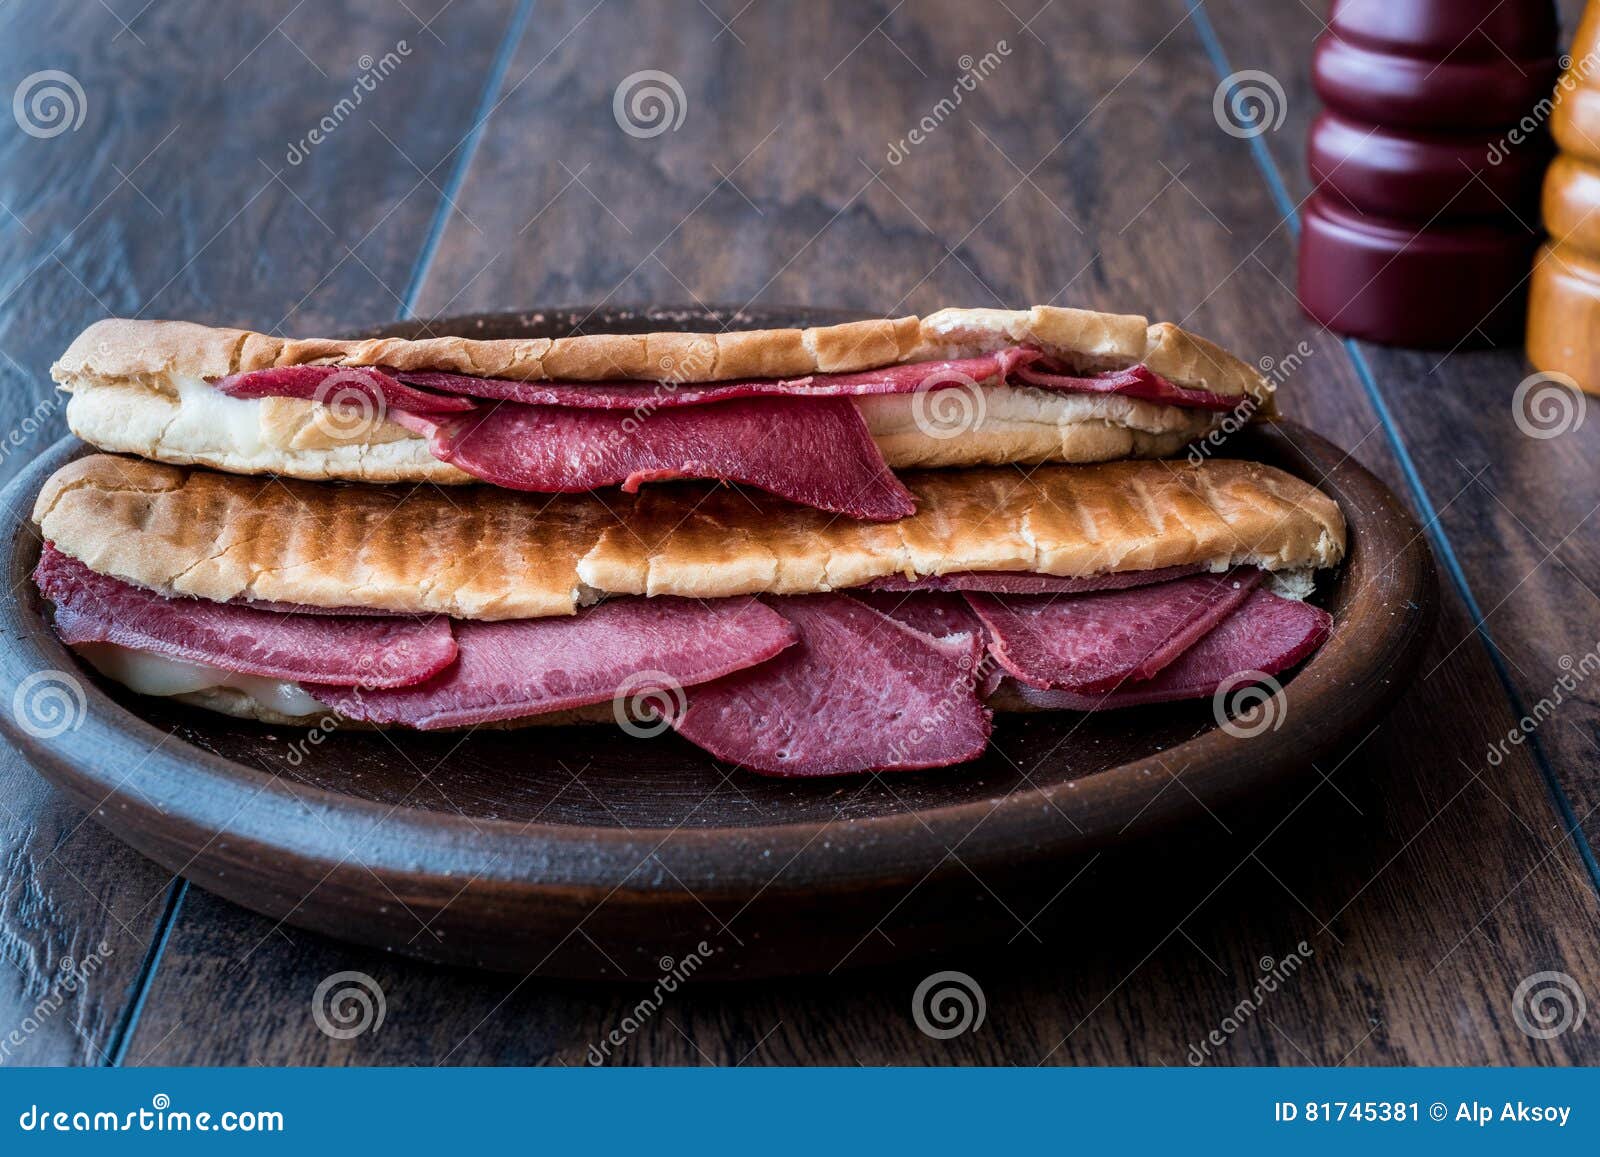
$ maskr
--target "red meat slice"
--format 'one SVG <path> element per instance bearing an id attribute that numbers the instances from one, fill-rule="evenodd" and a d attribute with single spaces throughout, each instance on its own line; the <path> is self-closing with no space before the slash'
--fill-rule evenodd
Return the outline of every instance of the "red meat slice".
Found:
<path id="1" fill-rule="evenodd" d="M 421 682 L 452 664 L 457 653 L 449 619 L 397 617 L 284 614 L 241 605 L 188 598 L 170 598 L 98 573 L 47 544 L 33 576 L 41 592 L 55 604 L 55 627 L 66 644 L 108 643 L 234 672 L 292 681 L 390 688 Z"/>
<path id="2" fill-rule="evenodd" d="M 796 630 L 782 617 L 751 597 L 703 600 L 664 597 L 611 599 L 572 616 L 488 622 L 461 621 L 456 624 L 459 657 L 456 664 L 426 682 L 396 690 L 350 692 L 345 688 L 308 686 L 307 691 L 355 720 L 428 729 L 466 726 L 560 711 L 623 697 L 654 706 L 659 699 L 681 698 L 682 689 L 768 660 L 795 642 Z"/>
<path id="3" fill-rule="evenodd" d="M 846 596 L 826 594 L 774 599 L 769 604 L 797 628 L 801 642 L 765 665 L 690 690 L 687 709 L 673 721 L 680 734 L 720 759 L 770 775 L 815 776 L 870 770 L 893 770 L 943 766 L 975 758 L 986 748 L 992 718 L 975 693 L 967 639 L 939 640 L 901 624 Z"/>
<path id="4" fill-rule="evenodd" d="M 1151 586 L 1070 596 L 1004 596 L 972 592 L 964 596 L 989 630 L 991 655 L 1020 682 L 1038 688 L 1061 688 L 1085 694 L 1108 691 L 1127 681 L 1149 679 L 1209 632 L 1220 621 L 1240 606 L 1262 579 L 1261 572 L 1250 567 L 1218 575 L 1202 574 Z"/>
<path id="5" fill-rule="evenodd" d="M 333 405 L 364 405 L 379 415 L 390 408 L 418 414 L 469 413 L 477 407 L 472 399 L 426 392 L 407 385 L 387 373 L 374 368 L 306 365 L 282 367 L 228 376 L 213 382 L 214 388 L 232 397 L 251 399 L 277 396 L 298 398 Z"/>
<path id="6" fill-rule="evenodd" d="M 1092 711 L 1211 696 L 1236 676 L 1254 672 L 1269 677 L 1297 664 L 1317 650 L 1329 635 L 1333 619 L 1327 612 L 1303 602 L 1282 598 L 1268 591 L 1257 588 L 1244 605 L 1154 677 L 1144 682 L 1128 683 L 1104 696 L 1085 695 L 1061 690 L 1040 690 L 1017 683 L 1016 692 L 1029 703 L 1042 709 Z"/>
<path id="7" fill-rule="evenodd" d="M 753 398 L 661 411 L 641 420 L 625 412 L 503 403 L 480 413 L 453 419 L 405 418 L 405 424 L 428 435 L 433 455 L 480 479 L 511 489 L 546 492 L 573 492 L 614 485 L 633 492 L 643 482 L 682 478 L 720 479 L 758 487 L 800 504 L 863 519 L 891 521 L 914 513 L 914 498 L 889 469 L 855 407 L 844 398 L 793 398 L 780 407 Z"/>

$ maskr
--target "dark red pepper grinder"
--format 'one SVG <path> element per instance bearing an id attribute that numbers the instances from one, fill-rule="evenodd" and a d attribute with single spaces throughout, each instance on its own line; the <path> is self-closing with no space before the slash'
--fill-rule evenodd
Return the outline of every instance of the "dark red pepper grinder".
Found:
<path id="1" fill-rule="evenodd" d="M 1553 0 L 1336 0 L 1312 62 L 1315 88 L 1325 107 L 1310 131 L 1308 157 L 1314 192 L 1304 205 L 1297 295 L 1309 315 L 1336 332 L 1387 344 L 1441 348 L 1465 341 L 1502 341 L 1519 337 L 1524 316 L 1526 275 L 1539 238 L 1539 189 L 1551 152 L 1545 124 L 1557 72 L 1557 18 Z"/>

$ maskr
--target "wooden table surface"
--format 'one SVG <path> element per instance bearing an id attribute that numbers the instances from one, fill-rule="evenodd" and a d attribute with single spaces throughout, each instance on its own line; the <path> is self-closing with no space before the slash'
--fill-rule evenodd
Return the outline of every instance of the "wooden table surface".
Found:
<path id="1" fill-rule="evenodd" d="M 1215 1030 L 1207 1064 L 1540 1064 L 1600 1062 L 1600 1010 L 1548 1040 L 1519 1029 L 1517 990 L 1562 985 L 1600 1003 L 1600 686 L 1581 681 L 1600 638 L 1600 419 L 1545 441 L 1519 431 L 1510 398 L 1528 371 L 1519 351 L 1396 351 L 1342 341 L 1302 315 L 1292 293 L 1305 131 L 1316 107 L 1307 71 L 1325 0 L 968 0 L 798 4 L 767 0 L 275 0 L 225 5 L 192 0 L 0 3 L 0 97 L 53 68 L 74 79 L 81 126 L 0 129 L 0 467 L 5 478 L 65 430 L 46 367 L 82 326 L 103 315 L 174 317 L 316 336 L 408 316 L 540 305 L 677 301 L 845 306 L 890 314 L 957 305 L 1072 304 L 1175 320 L 1286 373 L 1282 408 L 1340 443 L 1389 483 L 1424 521 L 1446 588 L 1439 636 L 1392 715 L 1337 764 L 1316 768 L 1258 829 L 1197 832 L 1101 859 L 1060 885 L 1071 918 L 1026 946 L 934 961 L 972 976 L 987 1003 L 983 1025 L 946 1040 L 918 1030 L 911 998 L 930 966 L 674 993 L 612 1052 L 622 1064 L 1186 1064 Z M 0 752 L 0 1064 L 577 1064 L 640 1003 L 641 991 L 435 969 L 283 927 L 200 891 L 115 842 L 8 751 Z M 1223 132 L 1212 111 L 1219 78 L 1247 68 L 1267 72 L 1283 89 L 1283 124 L 1250 140 Z M 385 994 L 382 1028 L 339 1040 L 317 1028 L 312 993 L 339 971 L 367 973 Z M 654 69 L 682 123 L 624 132 L 612 106 L 619 84 Z M 1241 1013 L 1265 965 L 1299 955 L 1293 976 Z M 1533 713 L 1532 736 L 1491 759 L 1489 746 Z"/>

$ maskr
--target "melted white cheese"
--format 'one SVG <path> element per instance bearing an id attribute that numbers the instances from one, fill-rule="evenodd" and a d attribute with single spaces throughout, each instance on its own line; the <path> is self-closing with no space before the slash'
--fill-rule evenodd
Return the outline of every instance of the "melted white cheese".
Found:
<path id="1" fill-rule="evenodd" d="M 74 647 L 75 651 L 103 675 L 141 694 L 156 696 L 170 696 L 217 688 L 229 688 L 245 693 L 262 705 L 285 715 L 315 715 L 324 713 L 329 709 L 294 682 L 236 673 L 213 666 L 174 659 L 109 643 L 83 643 Z"/>
<path id="2" fill-rule="evenodd" d="M 1207 414 L 1118 394 L 1078 393 L 1025 386 L 990 385 L 982 385 L 983 399 L 981 407 L 957 396 L 944 407 L 926 395 L 911 393 L 856 396 L 852 398 L 874 438 L 920 430 L 930 423 L 937 428 L 952 419 L 959 434 L 975 435 L 1020 424 L 1057 428 L 1083 423 L 1104 423 L 1158 434 L 1181 428 L 1198 418 L 1208 423 Z"/>
<path id="3" fill-rule="evenodd" d="M 177 391 L 181 405 L 177 415 L 164 436 L 175 439 L 180 443 L 197 442 L 197 437 L 218 440 L 244 454 L 257 454 L 268 448 L 262 436 L 262 400 L 235 398 L 225 394 L 201 378 L 173 374 L 170 380 Z"/>

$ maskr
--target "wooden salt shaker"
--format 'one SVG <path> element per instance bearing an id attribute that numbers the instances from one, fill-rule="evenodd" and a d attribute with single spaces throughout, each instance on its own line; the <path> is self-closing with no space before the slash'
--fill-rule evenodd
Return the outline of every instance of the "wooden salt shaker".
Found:
<path id="1" fill-rule="evenodd" d="M 1591 0 L 1579 25 L 1571 54 L 1555 91 L 1551 129 L 1560 152 L 1550 166 L 1543 185 L 1542 214 L 1550 238 L 1537 253 L 1531 278 L 1527 322 L 1527 356 L 1538 370 L 1566 374 L 1587 392 L 1600 392 L 1600 0 Z"/>

